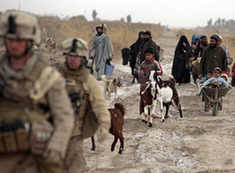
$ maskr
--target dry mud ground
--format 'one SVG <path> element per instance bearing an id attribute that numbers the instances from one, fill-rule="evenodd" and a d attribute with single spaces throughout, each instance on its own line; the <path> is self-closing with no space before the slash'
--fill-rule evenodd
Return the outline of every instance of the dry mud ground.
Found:
<path id="1" fill-rule="evenodd" d="M 159 119 L 155 118 L 153 122 L 153 127 L 149 127 L 141 122 L 141 118 L 139 114 L 139 84 L 131 84 L 132 77 L 130 74 L 130 68 L 126 66 L 122 66 L 120 62 L 115 62 L 115 68 L 113 76 L 109 78 L 121 77 L 123 86 L 118 89 L 118 96 L 115 101 L 112 95 L 110 100 L 107 100 L 109 107 L 113 107 L 114 102 L 120 102 L 124 104 L 126 109 L 125 122 L 123 133 L 125 138 L 125 147 L 122 155 L 118 155 L 119 141 L 114 152 L 109 151 L 114 136 L 110 135 L 105 142 L 101 143 L 96 142 L 97 146 L 96 151 L 91 151 L 91 143 L 90 139 L 85 139 L 84 144 L 85 156 L 90 173 L 109 173 L 113 172 L 122 173 L 166 173 L 183 172 L 187 173 L 191 172 L 212 173 L 228 172 L 230 173 L 235 172 L 235 121 L 234 104 L 235 92 L 233 88 L 224 98 L 223 110 L 216 116 L 212 116 L 210 112 L 203 112 L 203 104 L 200 98 L 196 96 L 197 91 L 197 87 L 192 83 L 177 87 L 182 107 L 184 119 L 180 120 L 178 111 L 175 106 L 170 108 L 170 117 L 163 124 Z M 166 31 L 161 37 L 156 39 L 165 48 L 164 59 L 161 63 L 165 74 L 170 74 L 175 47 L 178 41 L 176 37 L 172 32 Z M 101 87 L 104 85 L 100 82 Z"/>

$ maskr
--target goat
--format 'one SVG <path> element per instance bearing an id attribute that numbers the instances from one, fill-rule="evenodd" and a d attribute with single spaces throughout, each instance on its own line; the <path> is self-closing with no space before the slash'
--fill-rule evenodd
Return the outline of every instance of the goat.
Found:
<path id="1" fill-rule="evenodd" d="M 160 109 L 162 120 L 160 121 L 164 122 L 168 117 L 168 113 L 170 105 L 172 105 L 172 99 L 173 99 L 178 109 L 180 114 L 180 118 L 183 118 L 181 107 L 181 105 L 179 99 L 178 93 L 175 87 L 175 81 L 173 77 L 173 76 L 168 77 L 170 78 L 169 80 L 165 80 L 163 81 L 160 76 L 154 76 L 154 77 L 156 81 L 156 89 L 157 99 L 160 103 Z M 164 117 L 163 113 L 163 106 L 167 107 L 166 108 L 166 112 Z"/>
<path id="2" fill-rule="evenodd" d="M 150 76 L 150 80 L 146 82 L 147 83 L 141 85 L 140 96 L 141 96 L 140 103 L 140 112 L 142 115 L 142 122 L 148 123 L 148 117 L 150 111 L 149 127 L 152 127 L 153 120 L 155 108 L 156 108 L 156 87 L 155 89 L 156 84 L 154 83 L 156 83 L 153 77 L 153 71 L 151 71 Z"/>
<path id="3" fill-rule="evenodd" d="M 127 65 L 130 58 L 130 52 L 129 48 L 124 48 L 121 50 L 122 56 L 122 60 L 123 58 L 122 65 L 125 65 L 123 66 Z"/>
<path id="4" fill-rule="evenodd" d="M 133 79 L 131 83 L 135 83 L 135 80 L 136 78 L 138 82 L 138 73 L 136 71 L 140 64 L 140 51 L 137 55 L 132 51 L 128 48 L 124 48 L 121 50 L 122 56 L 122 65 L 124 65 L 124 66 L 128 64 L 128 60 L 130 62 L 129 64 L 131 68 L 131 74 L 133 75 Z"/>
<path id="5" fill-rule="evenodd" d="M 122 152 L 124 148 L 124 138 L 122 132 L 123 131 L 124 119 L 125 109 L 123 105 L 119 103 L 117 103 L 113 106 L 116 108 L 108 109 L 110 113 L 111 119 L 111 126 L 109 132 L 110 133 L 114 136 L 114 140 L 111 146 L 111 151 L 114 151 L 116 143 L 118 143 L 117 142 L 119 138 L 120 144 L 119 150 L 118 154 L 122 154 Z M 94 137 L 95 136 L 91 137 L 92 145 L 92 149 L 90 149 L 95 151 L 95 142 Z"/>

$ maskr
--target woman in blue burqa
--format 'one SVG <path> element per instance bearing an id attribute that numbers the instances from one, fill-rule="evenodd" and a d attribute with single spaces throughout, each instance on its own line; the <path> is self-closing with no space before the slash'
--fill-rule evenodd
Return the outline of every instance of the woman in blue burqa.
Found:
<path id="1" fill-rule="evenodd" d="M 190 81 L 190 74 L 189 67 L 186 67 L 186 61 L 185 54 L 186 56 L 186 51 L 191 50 L 191 47 L 186 36 L 182 35 L 180 38 L 178 43 L 176 47 L 174 56 L 172 70 L 172 74 L 174 77 L 176 81 L 180 86 L 180 84 L 189 83 Z"/>

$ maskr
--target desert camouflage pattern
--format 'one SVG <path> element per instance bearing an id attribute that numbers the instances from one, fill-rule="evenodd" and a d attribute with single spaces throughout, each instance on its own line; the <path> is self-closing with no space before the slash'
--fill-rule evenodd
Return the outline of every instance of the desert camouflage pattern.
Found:
<path id="1" fill-rule="evenodd" d="M 3 37 L 12 38 L 16 38 L 23 39 L 32 40 L 37 43 L 40 42 L 41 38 L 39 27 L 36 17 L 28 13 L 22 11 L 16 10 L 9 10 L 1 16 L 0 25 L 0 36 Z"/>
<path id="2" fill-rule="evenodd" d="M 47 121 L 49 115 L 53 120 L 53 131 L 47 144 L 45 152 L 53 150 L 58 152 L 64 159 L 70 135 L 73 128 L 74 117 L 70 102 L 65 89 L 65 84 L 64 80 L 58 72 L 47 64 L 43 58 L 37 53 L 33 53 L 32 57 L 28 61 L 22 71 L 16 72 L 9 66 L 6 54 L 3 54 L 0 58 L 0 81 L 6 82 L 15 92 L 16 96 L 6 93 L 0 98 L 0 114 L 1 120 L 5 120 L 7 122 L 11 122 L 16 118 L 22 119 L 25 123 L 32 124 L 35 122 Z M 24 152 L 18 152 L 10 154 L 0 154 L 0 163 L 1 171 L 8 173 L 13 172 L 19 172 L 22 170 L 21 172 L 60 172 L 62 164 L 61 163 L 49 164 L 45 162 L 45 156 L 41 155 L 34 155 L 29 151 Z M 41 103 L 50 110 L 45 114 L 45 110 L 40 107 Z M 49 79 L 51 82 L 47 83 Z"/>

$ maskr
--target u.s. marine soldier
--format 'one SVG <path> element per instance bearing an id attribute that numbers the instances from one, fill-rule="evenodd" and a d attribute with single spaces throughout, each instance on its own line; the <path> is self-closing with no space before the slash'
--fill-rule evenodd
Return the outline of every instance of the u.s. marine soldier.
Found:
<path id="1" fill-rule="evenodd" d="M 8 173 L 23 172 L 32 173 L 39 172 L 47 173 L 49 172 L 54 173 L 61 172 L 62 164 L 62 158 L 64 158 L 70 136 L 72 132 L 74 119 L 73 110 L 65 88 L 65 84 L 64 80 L 58 71 L 49 66 L 43 58 L 37 53 L 32 50 L 33 42 L 40 42 L 40 33 L 37 19 L 32 15 L 22 11 L 14 10 L 10 10 L 1 16 L 0 25 L 0 36 L 4 38 L 6 50 L 4 54 L 0 56 L 0 164 L 1 172 Z"/>
<path id="2" fill-rule="evenodd" d="M 99 141 L 103 141 L 106 137 L 109 131 L 110 125 L 110 115 L 108 111 L 105 99 L 102 91 L 98 83 L 94 77 L 85 66 L 86 59 L 90 58 L 89 57 L 87 42 L 79 38 L 70 38 L 72 39 L 65 40 L 62 44 L 63 50 L 66 60 L 64 63 L 57 65 L 57 68 L 62 75 L 66 80 L 67 83 L 66 87 L 72 103 L 75 113 L 75 127 L 71 137 L 65 159 L 63 171 L 68 173 L 87 172 L 86 164 L 83 152 L 83 139 L 89 137 L 93 136 L 96 130 L 91 129 L 96 125 L 94 124 L 87 124 L 87 119 L 93 119 L 93 121 L 97 120 L 96 123 L 98 130 L 98 134 Z M 89 132 L 84 132 L 87 130 Z"/>
<path id="3" fill-rule="evenodd" d="M 56 42 L 53 41 L 51 37 L 48 37 L 46 40 L 46 42 L 41 44 L 39 50 L 41 51 L 39 52 L 51 54 L 55 54 L 56 50 L 55 51 L 56 46 Z"/>

